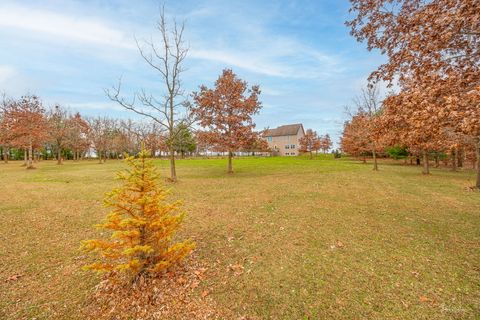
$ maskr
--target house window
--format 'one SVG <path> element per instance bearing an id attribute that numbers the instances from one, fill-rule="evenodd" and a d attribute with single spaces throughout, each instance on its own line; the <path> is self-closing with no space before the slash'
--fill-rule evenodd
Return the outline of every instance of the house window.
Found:
<path id="1" fill-rule="evenodd" d="M 272 137 L 270 135 L 268 138 L 267 136 L 267 141 L 271 142 L 272 141 Z"/>
<path id="2" fill-rule="evenodd" d="M 295 145 L 293 143 L 290 147 L 291 149 L 295 149 Z"/>
<path id="3" fill-rule="evenodd" d="M 290 154 L 288 153 L 284 154 L 288 156 Z"/>
<path id="4" fill-rule="evenodd" d="M 289 145 L 285 145 L 285 149 L 289 149 L 291 147 Z"/>
<path id="5" fill-rule="evenodd" d="M 294 151 L 293 153 L 289 154 L 293 156 L 294 155 L 295 155 Z"/>

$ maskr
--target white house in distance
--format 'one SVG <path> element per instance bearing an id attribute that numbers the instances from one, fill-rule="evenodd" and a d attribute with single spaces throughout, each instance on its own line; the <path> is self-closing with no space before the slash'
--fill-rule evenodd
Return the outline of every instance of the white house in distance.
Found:
<path id="1" fill-rule="evenodd" d="M 299 139 L 305 135 L 304 129 L 302 124 L 292 124 L 288 125 L 283 125 L 279 127 L 273 129 L 269 129 L 265 132 L 264 136 L 269 146 L 274 153 L 281 156 L 295 156 L 299 154 Z"/>

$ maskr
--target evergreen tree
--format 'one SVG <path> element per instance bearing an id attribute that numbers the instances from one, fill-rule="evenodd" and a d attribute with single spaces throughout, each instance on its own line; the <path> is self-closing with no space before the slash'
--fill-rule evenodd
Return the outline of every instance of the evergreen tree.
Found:
<path id="1" fill-rule="evenodd" d="M 188 126 L 184 124 L 180 124 L 175 128 L 176 132 L 174 137 L 171 141 L 171 143 L 175 152 L 180 153 L 182 158 L 184 158 L 185 153 L 190 153 L 195 151 L 196 147 L 196 140 Z"/>
<path id="2" fill-rule="evenodd" d="M 104 201 L 105 206 L 113 208 L 105 222 L 96 227 L 112 231 L 110 240 L 87 240 L 82 242 L 82 248 L 87 251 L 97 252 L 100 256 L 100 261 L 84 267 L 87 269 L 102 272 L 117 271 L 127 272 L 135 277 L 142 274 L 162 272 L 181 260 L 194 248 L 195 244 L 189 240 L 178 243 L 172 243 L 173 236 L 178 229 L 184 217 L 184 213 L 178 214 L 180 202 L 167 202 L 168 191 L 158 183 L 160 176 L 153 163 L 149 158 L 149 152 L 142 148 L 137 158 L 131 157 L 126 158 L 129 169 L 118 173 L 118 178 L 124 182 L 122 186 L 114 189 L 107 195 Z"/>

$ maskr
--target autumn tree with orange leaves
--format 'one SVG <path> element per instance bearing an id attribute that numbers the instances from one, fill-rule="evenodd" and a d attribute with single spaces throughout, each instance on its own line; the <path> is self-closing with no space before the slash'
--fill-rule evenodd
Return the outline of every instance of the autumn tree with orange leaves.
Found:
<path id="1" fill-rule="evenodd" d="M 200 87 L 200 91 L 193 94 L 195 105 L 192 109 L 193 113 L 198 119 L 200 124 L 206 131 L 202 136 L 219 150 L 228 152 L 228 173 L 233 173 L 232 161 L 233 153 L 238 150 L 248 147 L 250 143 L 256 139 L 258 135 L 252 130 L 256 127 L 251 116 L 258 113 L 261 107 L 261 103 L 258 99 L 260 92 L 260 87 L 255 85 L 249 88 L 246 82 L 240 79 L 229 69 L 225 69 L 222 74 L 215 83 L 215 89 L 210 89 L 203 85 Z"/>
<path id="2" fill-rule="evenodd" d="M 352 116 L 352 118 L 344 123 L 344 129 L 340 141 L 341 150 L 345 153 L 351 155 L 355 157 L 362 157 L 364 163 L 366 163 L 366 153 L 371 151 L 371 143 L 368 123 L 369 119 L 365 113 L 359 113 Z"/>
<path id="3" fill-rule="evenodd" d="M 300 148 L 298 149 L 302 152 L 307 153 L 307 151 L 310 155 L 310 159 L 314 158 L 313 157 L 313 151 L 318 151 L 321 147 L 321 142 L 318 136 L 316 131 L 314 131 L 311 129 L 307 129 L 304 136 L 302 136 L 299 140 Z"/>
<path id="4" fill-rule="evenodd" d="M 262 135 L 262 133 L 259 133 L 256 139 L 251 141 L 244 149 L 243 151 L 250 152 L 255 156 L 255 152 L 269 152 L 271 151 L 267 141 L 265 139 Z"/>
<path id="5" fill-rule="evenodd" d="M 325 135 L 320 137 L 320 149 L 324 152 L 322 153 L 327 153 L 331 148 L 333 144 L 329 134 L 328 133 Z"/>
<path id="6" fill-rule="evenodd" d="M 2 139 L 9 142 L 10 145 L 17 148 L 21 148 L 25 150 L 25 164 L 28 169 L 34 168 L 33 162 L 34 158 L 33 154 L 35 149 L 41 146 L 48 138 L 48 123 L 45 114 L 45 110 L 40 99 L 36 96 L 24 96 L 17 100 L 9 100 L 3 107 L 1 129 L 2 127 Z"/>
<path id="7" fill-rule="evenodd" d="M 150 153 L 143 148 L 137 158 L 129 156 L 126 160 L 129 169 L 118 173 L 118 178 L 124 182 L 123 186 L 113 189 L 104 200 L 105 206 L 112 208 L 104 223 L 97 226 L 109 232 L 111 238 L 107 240 L 99 239 L 82 241 L 82 246 L 84 250 L 98 254 L 98 261 L 85 267 L 87 269 L 102 272 L 110 272 L 111 276 L 125 273 L 135 280 L 140 276 L 148 274 L 158 275 L 170 268 L 187 256 L 196 245 L 189 240 L 174 243 L 173 238 L 184 217 L 184 213 L 179 213 L 180 202 L 169 202 L 167 198 L 169 192 L 159 183 L 160 175 L 150 158 Z"/>
<path id="8" fill-rule="evenodd" d="M 73 152 L 73 160 L 77 160 L 80 159 L 82 153 L 89 148 L 90 142 L 88 139 L 90 129 L 88 124 L 86 120 L 77 112 L 67 120 L 67 124 L 69 128 L 67 136 L 68 141 L 68 145 Z"/>
<path id="9" fill-rule="evenodd" d="M 478 93 L 480 89 L 480 14 L 478 0 L 392 0 L 351 0 L 351 12 L 356 16 L 346 24 L 351 27 L 351 33 L 360 41 L 366 41 L 369 50 L 377 49 L 387 56 L 387 62 L 381 65 L 371 74 L 370 79 L 374 81 L 385 80 L 391 84 L 396 81 L 400 85 L 402 97 L 389 100 L 390 105 L 398 104 L 398 100 L 407 101 L 409 106 L 415 99 L 415 105 L 407 108 L 397 105 L 397 114 L 411 124 L 416 122 L 416 130 L 410 133 L 409 140 L 416 143 L 420 142 L 424 159 L 428 147 L 437 143 L 422 133 L 449 130 L 466 136 L 476 148 L 477 162 L 480 162 L 480 136 L 476 125 L 480 120 L 478 112 L 479 106 Z M 477 164 L 476 188 L 480 188 L 480 168 Z M 426 167 L 423 173 L 429 173 Z M 433 120 L 428 115 L 435 115 Z"/>

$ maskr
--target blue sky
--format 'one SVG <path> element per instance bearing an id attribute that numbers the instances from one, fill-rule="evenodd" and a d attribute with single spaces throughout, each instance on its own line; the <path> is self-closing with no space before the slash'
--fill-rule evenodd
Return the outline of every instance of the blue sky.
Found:
<path id="1" fill-rule="evenodd" d="M 384 60 L 379 54 L 367 51 L 364 44 L 356 42 L 343 23 L 349 18 L 348 0 L 260 1 L 166 0 L 166 15 L 187 21 L 185 35 L 189 45 L 189 54 L 183 79 L 185 88 L 188 92 L 196 90 L 202 83 L 210 87 L 224 68 L 232 68 L 237 75 L 251 84 L 257 84 L 261 86 L 263 109 L 255 118 L 258 129 L 292 123 L 303 123 L 306 128 L 312 128 L 320 134 L 330 133 L 337 141 L 345 118 L 344 108 L 366 83 L 366 77 Z M 31 93 L 41 96 L 47 104 L 60 103 L 86 115 L 108 115 L 122 118 L 137 117 L 108 100 L 102 90 L 113 85 L 121 75 L 127 93 L 143 87 L 161 94 L 162 88 L 155 73 L 142 62 L 135 45 L 134 37 L 143 38 L 155 35 L 154 25 L 158 17 L 159 1 L 103 1 L 97 0 L 75 1 L 66 0 L 18 1 L 0 0 L 0 91 L 12 96 Z"/>

